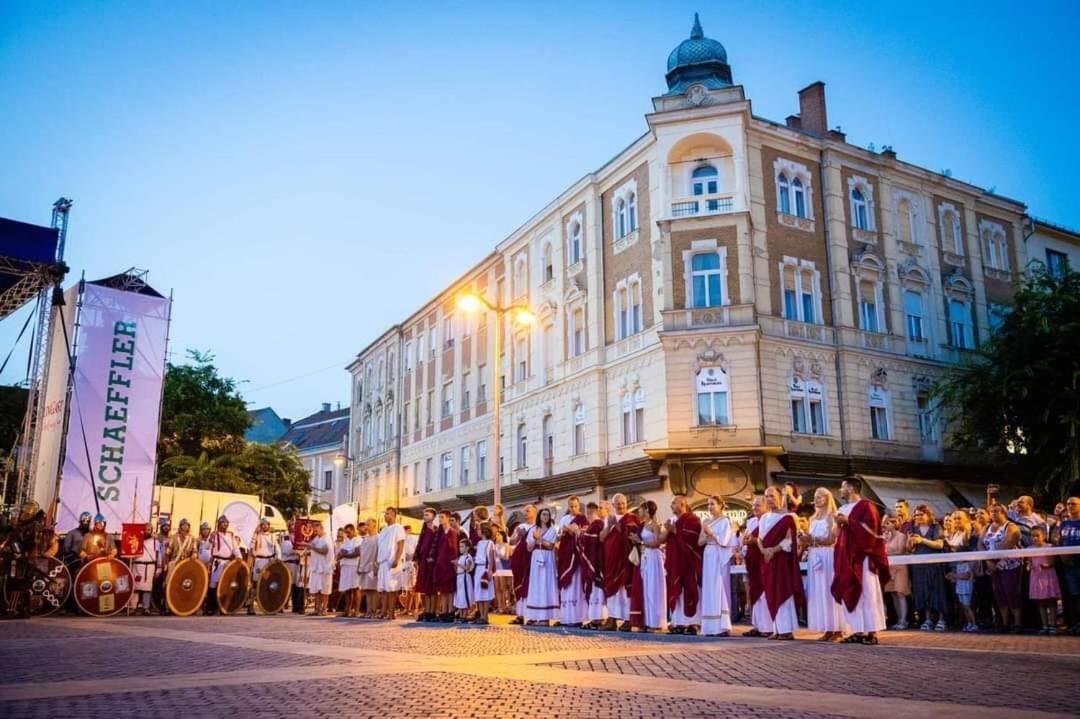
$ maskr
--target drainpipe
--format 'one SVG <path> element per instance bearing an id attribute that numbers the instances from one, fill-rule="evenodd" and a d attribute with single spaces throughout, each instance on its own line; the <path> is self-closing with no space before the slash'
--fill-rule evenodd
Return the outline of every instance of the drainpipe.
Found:
<path id="1" fill-rule="evenodd" d="M 832 313 L 834 340 L 834 360 L 840 431 L 841 452 L 846 461 L 850 461 L 846 431 L 843 383 L 841 376 L 840 343 L 835 341 L 838 336 L 836 321 L 836 295 L 834 291 L 831 258 L 831 249 L 826 198 L 825 166 L 825 150 L 821 149 L 819 153 L 819 181 L 821 186 L 822 210 L 822 218 L 825 242 L 826 264 L 828 268 L 827 277 L 827 285 L 829 289 Z"/>

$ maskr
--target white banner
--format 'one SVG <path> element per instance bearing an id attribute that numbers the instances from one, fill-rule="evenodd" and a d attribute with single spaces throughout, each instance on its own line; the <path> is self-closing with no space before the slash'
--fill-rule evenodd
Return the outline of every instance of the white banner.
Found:
<path id="1" fill-rule="evenodd" d="M 168 299 L 85 283 L 78 318 L 74 379 L 61 484 L 58 530 L 63 532 L 76 526 L 80 511 L 101 512 L 114 532 L 125 522 L 149 522 L 153 493 L 170 304 Z"/>

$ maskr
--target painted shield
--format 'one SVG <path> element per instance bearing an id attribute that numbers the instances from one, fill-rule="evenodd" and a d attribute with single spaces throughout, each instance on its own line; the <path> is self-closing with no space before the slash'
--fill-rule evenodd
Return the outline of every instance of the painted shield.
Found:
<path id="1" fill-rule="evenodd" d="M 285 563 L 279 560 L 272 560 L 262 571 L 259 576 L 256 594 L 258 612 L 265 614 L 275 614 L 283 609 L 291 593 L 292 579 L 290 570 Z"/>
<path id="2" fill-rule="evenodd" d="M 242 608 L 247 601 L 250 585 L 250 569 L 242 559 L 233 559 L 224 568 L 221 573 L 216 590 L 219 608 L 222 614 L 230 614 Z"/>
<path id="3" fill-rule="evenodd" d="M 132 573 L 126 564 L 115 558 L 102 557 L 85 564 L 76 576 L 74 589 L 76 605 L 87 615 L 98 617 L 105 617 L 117 614 L 126 607 L 134 591 L 134 581 Z"/>
<path id="4" fill-rule="evenodd" d="M 71 590 L 72 582 L 70 573 L 63 563 L 52 557 L 41 556 L 27 561 L 26 594 L 24 599 L 26 610 L 31 616 L 46 616 L 59 610 L 66 601 Z M 4 585 L 4 606 L 9 604 L 7 584 Z"/>
<path id="5" fill-rule="evenodd" d="M 197 559 L 193 557 L 178 562 L 169 573 L 165 589 L 166 600 L 169 609 L 174 615 L 184 617 L 192 615 L 202 607 L 206 596 L 209 584 L 209 575 L 205 565 Z"/>

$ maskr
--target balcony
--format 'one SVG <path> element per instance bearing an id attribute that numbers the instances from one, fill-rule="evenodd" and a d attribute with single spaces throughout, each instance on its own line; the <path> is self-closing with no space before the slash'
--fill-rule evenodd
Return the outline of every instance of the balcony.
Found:
<path id="1" fill-rule="evenodd" d="M 672 201 L 671 208 L 671 218 L 680 218 L 724 214 L 735 211 L 734 193 L 719 193 L 717 194 L 703 195 L 684 198 L 678 198 Z"/>
<path id="2" fill-rule="evenodd" d="M 902 354 L 906 351 L 904 338 L 886 333 L 869 331 L 856 328 L 841 327 L 837 329 L 841 344 L 851 347 L 857 347 L 896 354 Z"/>
<path id="3" fill-rule="evenodd" d="M 732 326 L 753 325 L 755 320 L 754 306 L 750 304 L 742 305 L 728 305 L 715 307 L 668 310 L 662 312 L 664 331 L 671 331 Z"/>
<path id="4" fill-rule="evenodd" d="M 816 342 L 831 345 L 835 343 L 834 331 L 832 327 L 820 324 L 807 323 L 770 316 L 762 316 L 758 318 L 762 328 L 766 334 Z"/>

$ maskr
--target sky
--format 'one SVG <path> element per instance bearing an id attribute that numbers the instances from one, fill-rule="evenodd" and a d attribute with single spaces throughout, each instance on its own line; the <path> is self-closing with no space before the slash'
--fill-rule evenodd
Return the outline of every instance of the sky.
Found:
<path id="1" fill-rule="evenodd" d="M 444 288 L 553 197 L 644 133 L 652 97 L 663 93 L 667 53 L 688 36 L 696 10 L 707 35 L 724 43 L 736 82 L 744 86 L 755 114 L 779 121 L 797 110 L 797 90 L 818 79 L 826 82 L 829 120 L 856 145 L 890 145 L 906 160 L 1026 202 L 1035 216 L 1080 229 L 1075 134 L 1080 117 L 1080 2 L 660 2 L 430 3 L 306 2 L 0 2 L 0 216 L 48 225 L 52 201 L 63 195 L 73 199 L 66 256 L 71 280 L 101 278 L 132 267 L 147 269 L 152 286 L 175 297 L 170 357 L 182 363 L 187 348 L 209 351 L 253 407 L 273 406 L 282 417 L 299 418 L 350 397 L 346 364 L 373 339 Z M 17 382 L 25 376 L 27 341 L 14 345 L 28 308 L 0 322 L 0 357 L 15 352 L 0 382 Z"/>

